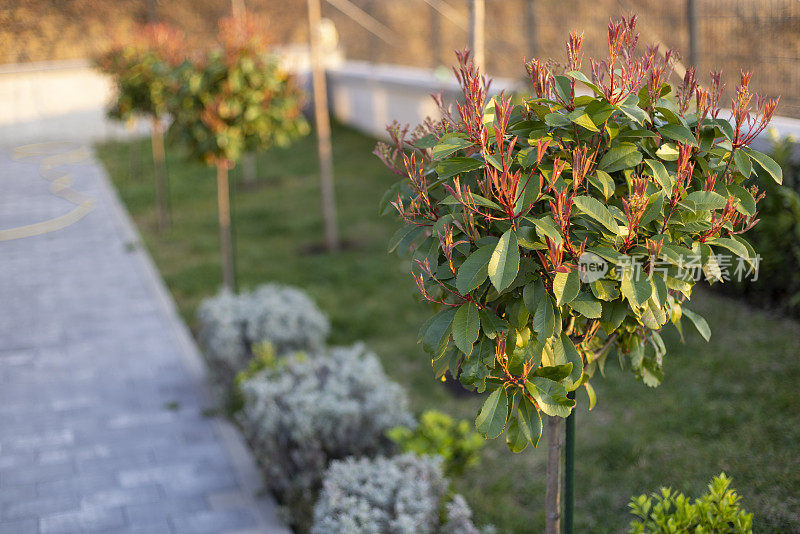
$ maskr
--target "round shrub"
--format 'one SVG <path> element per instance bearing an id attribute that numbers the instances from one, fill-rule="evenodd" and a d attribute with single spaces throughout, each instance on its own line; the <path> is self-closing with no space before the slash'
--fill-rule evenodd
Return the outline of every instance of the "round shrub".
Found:
<path id="1" fill-rule="evenodd" d="M 321 493 L 314 509 L 314 523 L 311 534 L 372 534 L 376 533 L 421 534 L 440 532 L 456 534 L 467 534 L 478 533 L 471 520 L 471 512 L 461 496 L 456 495 L 452 502 L 444 506 L 449 484 L 442 474 L 439 457 L 420 457 L 410 453 L 390 458 L 360 459 L 350 458 L 332 463 L 325 476 Z M 443 525 L 442 510 L 446 510 L 446 518 Z"/>
<path id="2" fill-rule="evenodd" d="M 245 404 L 238 417 L 258 458 L 263 462 L 267 484 L 302 528 L 304 518 L 310 518 L 312 507 L 324 473 L 330 461 L 351 456 L 371 456 L 390 452 L 392 445 L 385 435 L 394 426 L 414 424 L 407 407 L 407 400 L 400 386 L 388 380 L 377 358 L 360 344 L 352 346 L 331 349 L 323 356 L 312 358 L 293 356 L 285 358 L 282 365 L 266 369 L 239 385 Z"/>
<path id="3" fill-rule="evenodd" d="M 236 373 L 246 368 L 254 353 L 253 349 L 258 343 L 269 341 L 278 356 L 295 351 L 317 352 L 322 349 L 329 330 L 328 320 L 306 293 L 296 288 L 274 284 L 262 285 L 250 293 L 236 294 L 223 290 L 218 295 L 203 302 L 198 313 L 200 328 L 199 335 L 215 381 L 229 386 Z"/>

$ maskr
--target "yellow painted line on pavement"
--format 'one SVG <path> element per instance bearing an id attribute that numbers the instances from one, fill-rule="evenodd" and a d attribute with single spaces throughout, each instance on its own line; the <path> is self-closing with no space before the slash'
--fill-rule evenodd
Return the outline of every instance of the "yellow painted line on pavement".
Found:
<path id="1" fill-rule="evenodd" d="M 55 142 L 25 145 L 15 148 L 13 152 L 14 159 L 45 156 L 39 166 L 40 176 L 51 183 L 49 190 L 55 196 L 76 206 L 67 213 L 48 220 L 4 230 L 0 230 L 0 242 L 45 234 L 68 227 L 81 219 L 96 207 L 96 200 L 92 197 L 72 190 L 73 174 L 58 170 L 62 166 L 81 163 L 90 157 L 89 151 L 84 147 L 69 143 Z"/>

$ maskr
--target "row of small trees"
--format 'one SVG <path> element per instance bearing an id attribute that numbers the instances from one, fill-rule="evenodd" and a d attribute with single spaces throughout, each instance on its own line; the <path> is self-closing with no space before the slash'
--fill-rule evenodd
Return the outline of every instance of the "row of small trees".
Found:
<path id="1" fill-rule="evenodd" d="M 242 13 L 239 17 L 222 19 L 216 42 L 202 50 L 185 50 L 183 34 L 164 24 L 150 24 L 138 30 L 133 41 L 114 47 L 98 60 L 98 67 L 114 78 L 117 90 L 116 97 L 109 110 L 109 117 L 127 121 L 139 117 L 151 121 L 158 226 L 161 231 L 169 226 L 164 140 L 165 124 L 171 118 L 167 139 L 185 147 L 187 156 L 217 169 L 218 203 L 223 284 L 230 289 L 234 284 L 233 256 L 230 219 L 228 172 L 246 153 L 267 149 L 274 145 L 284 146 L 310 130 L 302 114 L 303 96 L 291 77 L 279 67 L 276 57 L 269 53 L 262 19 Z"/>

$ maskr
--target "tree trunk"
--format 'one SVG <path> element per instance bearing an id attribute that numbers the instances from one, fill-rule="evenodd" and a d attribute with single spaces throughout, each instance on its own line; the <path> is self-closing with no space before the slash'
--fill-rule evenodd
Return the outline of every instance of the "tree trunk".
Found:
<path id="1" fill-rule="evenodd" d="M 320 168 L 320 180 L 322 209 L 325 228 L 325 239 L 328 252 L 335 252 L 339 247 L 338 227 L 336 210 L 330 126 L 327 99 L 325 74 L 320 55 L 319 42 L 319 26 L 321 11 L 319 0 L 308 0 L 310 45 L 312 73 L 313 96 Z"/>
<path id="2" fill-rule="evenodd" d="M 228 173 L 228 166 L 227 162 L 217 162 L 218 207 L 222 272 L 223 285 L 226 289 L 233 290 L 234 286 L 234 271 L 231 226 L 230 207 Z"/>
<path id="3" fill-rule="evenodd" d="M 158 231 L 164 231 L 170 227 L 170 221 L 168 203 L 168 192 L 165 159 L 164 136 L 163 125 L 157 119 L 153 119 L 151 135 L 153 159 L 154 163 L 155 192 L 156 202 Z"/>
<path id="4" fill-rule="evenodd" d="M 562 439 L 562 418 L 556 417 L 547 417 L 548 451 L 546 469 L 546 484 L 545 505 L 546 523 L 545 534 L 560 534 L 561 506 L 561 461 Z"/>

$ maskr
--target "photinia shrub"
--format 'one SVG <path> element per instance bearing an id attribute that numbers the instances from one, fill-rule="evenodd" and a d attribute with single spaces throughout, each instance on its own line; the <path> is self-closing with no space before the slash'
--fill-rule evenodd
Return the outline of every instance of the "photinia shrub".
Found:
<path id="1" fill-rule="evenodd" d="M 181 66 L 175 88 L 173 137 L 188 147 L 194 157 L 212 165 L 236 163 L 245 151 L 266 149 L 274 145 L 286 146 L 295 138 L 308 132 L 310 128 L 302 115 L 303 96 L 291 77 L 281 69 L 274 54 L 269 53 L 266 39 L 259 29 L 263 22 L 249 14 L 245 19 L 223 19 L 220 24 L 219 43 L 198 57 L 188 60 Z"/>
<path id="2" fill-rule="evenodd" d="M 183 60 L 182 44 L 183 36 L 179 31 L 163 23 L 152 23 L 138 29 L 131 43 L 113 47 L 96 60 L 97 67 L 103 72 L 112 76 L 116 86 L 116 95 L 108 110 L 109 117 L 123 121 L 127 121 L 137 116 L 157 120 L 165 118 L 169 112 L 168 103 L 172 89 L 172 77 L 175 69 Z"/>
<path id="3" fill-rule="evenodd" d="M 176 68 L 184 59 L 183 42 L 184 38 L 181 32 L 163 23 L 154 23 L 138 28 L 131 43 L 113 47 L 95 61 L 98 69 L 114 78 L 116 94 L 110 105 L 107 115 L 111 118 L 123 121 L 131 121 L 138 117 L 149 119 L 151 123 L 151 138 L 154 164 L 155 196 L 159 229 L 164 231 L 169 225 L 167 173 L 165 164 L 164 131 L 163 121 L 168 115 Z"/>
<path id="4" fill-rule="evenodd" d="M 230 290 L 235 286 L 232 235 L 230 224 L 230 207 L 228 171 L 244 153 L 267 149 L 274 145 L 284 146 L 310 129 L 302 114 L 302 95 L 290 76 L 279 67 L 276 57 L 268 52 L 264 35 L 259 30 L 265 23 L 262 19 L 244 16 L 221 20 L 218 43 L 199 57 L 188 60 L 179 68 L 175 81 L 175 97 L 170 101 L 174 119 L 171 129 L 172 138 L 187 147 L 189 156 L 215 166 L 217 171 L 218 203 L 223 285 Z"/>
<path id="5" fill-rule="evenodd" d="M 772 159 L 747 147 L 768 125 L 778 101 L 766 101 L 749 92 L 750 75 L 743 72 L 732 99 L 730 120 L 721 116 L 723 84 L 719 72 L 711 72 L 709 88 L 700 86 L 692 68 L 675 87 L 668 82 L 676 55 L 651 47 L 637 54 L 636 17 L 611 22 L 608 33 L 609 57 L 602 61 L 590 60 L 590 77 L 582 73 L 581 35 L 570 34 L 564 66 L 533 59 L 526 66 L 534 90 L 533 98 L 487 97 L 487 84 L 464 51 L 454 71 L 464 94 L 455 111 L 439 102 L 443 119 L 427 121 L 413 130 L 395 123 L 388 128 L 393 144 L 379 144 L 375 152 L 400 179 L 384 196 L 381 212 L 397 211 L 401 226 L 390 242 L 390 250 L 410 251 L 413 275 L 422 298 L 436 311 L 420 329 L 419 338 L 438 378 L 449 372 L 467 387 L 487 396 L 475 422 L 483 436 L 494 439 L 506 431 L 507 446 L 516 452 L 539 442 L 542 426 L 540 413 L 566 418 L 576 405 L 567 393 L 585 387 L 591 408 L 596 401 L 590 380 L 613 353 L 649 387 L 661 382 L 665 347 L 659 331 L 671 322 L 680 332 L 682 318 L 687 317 L 707 340 L 710 334 L 706 321 L 685 307 L 701 271 L 710 281 L 724 279 L 729 262 L 736 260 L 740 269 L 754 270 L 758 265 L 754 249 L 741 235 L 756 224 L 760 191 L 748 184 L 758 166 L 780 183 L 781 171 Z"/>

